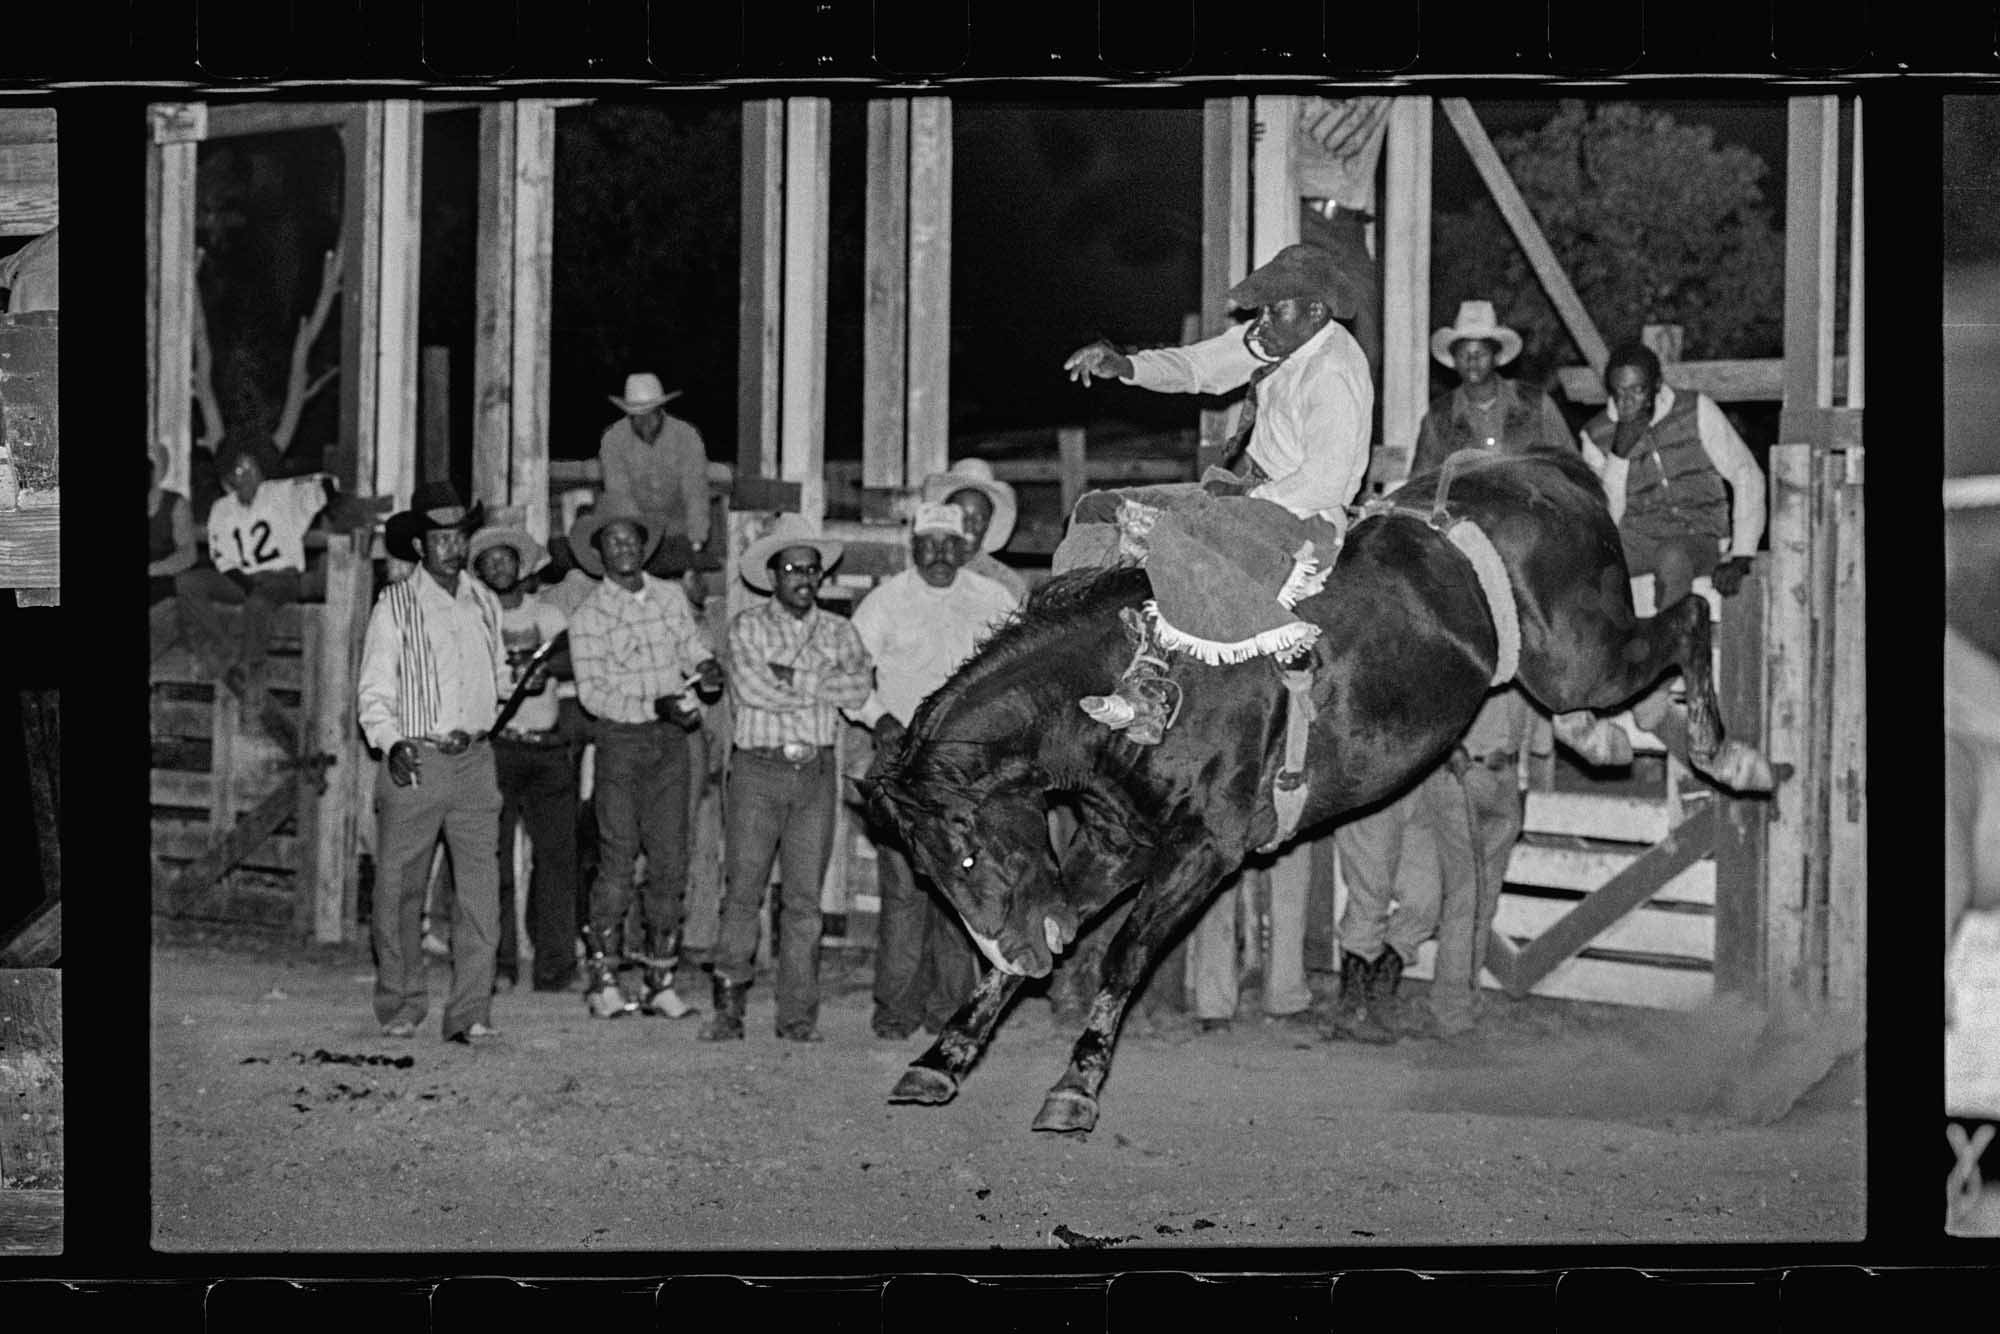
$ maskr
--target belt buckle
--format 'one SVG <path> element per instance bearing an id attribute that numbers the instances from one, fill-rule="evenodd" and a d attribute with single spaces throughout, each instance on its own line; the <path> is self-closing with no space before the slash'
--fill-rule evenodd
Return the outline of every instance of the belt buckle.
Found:
<path id="1" fill-rule="evenodd" d="M 464 753 L 471 745 L 471 737 L 461 732 L 453 732 L 437 743 L 439 751 L 446 756 L 454 756 Z"/>
<path id="2" fill-rule="evenodd" d="M 799 741 L 785 741 L 781 748 L 783 758 L 788 762 L 795 764 L 803 764 L 814 756 L 816 748 L 807 743 Z"/>

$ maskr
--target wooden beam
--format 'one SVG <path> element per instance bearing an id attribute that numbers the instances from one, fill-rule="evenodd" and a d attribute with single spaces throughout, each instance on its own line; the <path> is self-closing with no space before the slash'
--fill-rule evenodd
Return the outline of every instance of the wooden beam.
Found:
<path id="1" fill-rule="evenodd" d="M 1677 390 L 1693 389 L 1720 403 L 1747 402 L 1777 402 L 1784 398 L 1785 362 L 1778 358 L 1761 359 L 1720 359 L 1663 365 L 1663 380 Z M 1601 373 L 1588 367 L 1564 367 L 1557 373 L 1564 395 L 1578 404 L 1602 404 L 1606 398 Z M 1835 358 L 1835 374 L 1853 376 L 1849 357 Z"/>
<path id="2" fill-rule="evenodd" d="M 60 899 L 46 900 L 12 928 L 7 937 L 0 941 L 0 969 L 53 968 L 62 958 L 62 912 Z M 20 1034 L 9 1034 L 9 1047 L 20 1045 Z"/>
<path id="3" fill-rule="evenodd" d="M 200 133 L 200 138 L 215 139 L 326 127 L 337 127 L 346 123 L 354 108 L 352 102 L 270 102 L 208 103 L 205 128 Z"/>
<path id="4" fill-rule="evenodd" d="M 1816 815 L 1812 795 L 1818 788 L 1811 664 L 1813 641 L 1811 582 L 1814 508 L 1811 446 L 1799 444 L 1774 445 L 1769 454 L 1770 575 L 1765 616 L 1768 712 L 1768 757 L 1773 764 L 1791 764 L 1794 774 L 1775 794 L 1768 832 L 1765 973 L 1772 999 L 1809 1000 L 1818 989 L 1809 972 L 1808 927 L 1816 868 L 1812 864 Z"/>
<path id="5" fill-rule="evenodd" d="M 1252 116 L 1257 127 L 1251 151 L 1251 267 L 1267 262 L 1280 250 L 1298 241 L 1300 233 L 1299 195 L 1294 158 L 1299 99 L 1292 95 L 1257 96 L 1252 103 Z"/>
<path id="6" fill-rule="evenodd" d="M 779 460 L 780 333 L 783 313 L 785 144 L 785 101 L 777 97 L 745 102 L 742 113 L 742 173 L 739 344 L 738 477 L 777 477 Z"/>
<path id="7" fill-rule="evenodd" d="M 59 586 L 61 572 L 59 507 L 0 510 L 0 588 L 38 588 Z"/>
<path id="8" fill-rule="evenodd" d="M 1382 444 L 1413 451 L 1419 426 L 1428 408 L 1431 357 L 1429 347 L 1431 240 L 1432 106 L 1430 97 L 1418 95 L 1393 98 L 1386 141 L 1386 177 L 1382 238 L 1384 278 Z"/>
<path id="9" fill-rule="evenodd" d="M 1848 408 L 1858 410 L 1865 406 L 1865 307 L 1864 192 L 1862 98 L 1858 95 L 1853 98 L 1849 238 L 1847 358 L 1845 372 L 1846 388 L 1845 403 Z"/>
<path id="10" fill-rule="evenodd" d="M 1788 409 L 1806 409 L 1831 407 L 1832 258 L 1835 252 L 1838 132 L 1837 97 L 1804 96 L 1788 98 L 1788 128 L 1784 342 L 1786 370 L 1783 400 Z M 1830 149 L 1834 165 L 1827 165 Z"/>
<path id="11" fill-rule="evenodd" d="M 422 199 L 422 122 L 415 101 L 396 98 L 383 103 L 382 182 L 379 217 L 380 263 L 375 456 L 371 494 L 394 496 L 399 505 L 407 501 L 415 485 L 417 333 Z"/>
<path id="12" fill-rule="evenodd" d="M 512 296 L 511 436 L 507 502 L 524 510 L 527 530 L 540 543 L 548 540 L 548 441 L 553 240 L 554 108 L 544 101 L 526 98 L 512 106 L 515 135 L 512 248 Z"/>
<path id="13" fill-rule="evenodd" d="M 494 103 L 480 108 L 479 119 L 475 246 L 475 338 L 473 372 L 473 441 L 472 486 L 475 496 L 497 500 L 508 495 L 511 478 L 509 459 L 512 444 L 514 289 L 514 230 L 516 222 L 516 126 L 511 103 Z"/>
<path id="14" fill-rule="evenodd" d="M 1061 513 L 1065 517 L 1069 515 L 1084 492 L 1087 482 L 1087 440 L 1085 427 L 1063 427 L 1057 431 L 1058 445 L 1059 485 Z"/>
<path id="15" fill-rule="evenodd" d="M 1832 492 L 1833 577 L 1829 747 L 1827 970 L 1827 998 L 1832 1007 L 1860 1011 L 1865 1002 L 1868 874 L 1866 580 L 1865 557 L 1865 452 L 1859 447 L 1829 455 L 1827 485 Z"/>
<path id="16" fill-rule="evenodd" d="M 1232 323 L 1226 292 L 1249 271 L 1249 215 L 1250 99 L 1246 97 L 1206 98 L 1203 115 L 1203 209 L 1201 337 L 1211 337 L 1225 331 Z M 1233 407 L 1222 410 L 1204 410 L 1200 417 L 1197 472 L 1222 462 L 1241 408 Z"/>
<path id="17" fill-rule="evenodd" d="M 831 120 L 831 100 L 818 97 L 787 98 L 785 149 L 783 332 L 780 440 L 780 477 L 801 485 L 800 514 L 812 525 L 824 518 L 824 461 Z"/>
<path id="18" fill-rule="evenodd" d="M 54 108 L 18 107 L 0 107 L 0 147 L 26 146 L 57 143 L 58 135 L 57 113 Z"/>
<path id="19" fill-rule="evenodd" d="M 1562 919 L 1519 951 L 1506 984 L 1511 995 L 1522 996 L 1555 968 L 1584 949 L 1599 934 L 1649 899 L 1656 890 L 1682 871 L 1714 850 L 1717 821 L 1712 803 L 1676 827 L 1667 837 L 1574 907 Z"/>
<path id="20" fill-rule="evenodd" d="M 149 202 L 153 212 L 149 227 L 149 286 L 155 301 L 149 325 L 151 356 L 152 440 L 165 445 L 170 459 L 164 484 L 184 494 L 188 493 L 192 439 L 192 303 L 197 297 L 195 278 L 195 144 L 187 143 L 149 147 Z"/>
<path id="21" fill-rule="evenodd" d="M 58 145 L 52 141 L 15 144 L 0 142 L 0 236 L 34 236 L 56 226 L 58 221 Z"/>
<path id="22" fill-rule="evenodd" d="M 1773 805 L 1769 799 L 1735 798 L 1719 794 L 1716 864 L 1714 983 L 1718 992 L 1740 996 L 1759 1007 L 1766 1003 L 1765 899 L 1768 867 L 1767 829 Z M 1736 596 L 1725 600 L 1718 635 L 1717 691 L 1727 732 L 1768 753 L 1766 714 L 1766 655 L 1764 625 L 1767 598 L 1769 557 L 1759 555 Z"/>
<path id="23" fill-rule="evenodd" d="M 913 97 L 910 106 L 909 328 L 906 477 L 913 483 L 949 467 L 950 442 L 951 290 L 953 155 L 951 102 L 947 97 Z"/>
<path id="24" fill-rule="evenodd" d="M 909 247 L 909 98 L 876 98 L 867 103 L 865 230 L 862 413 L 863 484 L 869 487 L 899 487 L 905 485 Z"/>
<path id="25" fill-rule="evenodd" d="M 276 788 L 233 824 L 228 834 L 214 843 L 204 856 L 189 864 L 155 896 L 155 910 L 178 916 L 194 906 L 224 876 L 267 839 L 296 809 L 298 777 L 295 773 L 287 775 Z"/>
<path id="26" fill-rule="evenodd" d="M 1486 132 L 1466 98 L 1441 98 L 1441 107 L 1460 138 L 1493 199 L 1570 334 L 1591 367 L 1601 378 L 1609 350 Z"/>
<path id="27" fill-rule="evenodd" d="M 299 866 L 300 892 L 312 902 L 311 930 L 314 941 L 331 944 L 348 938 L 355 918 L 354 891 L 360 830 L 366 808 L 358 798 L 364 789 L 356 779 L 373 772 L 358 726 L 355 687 L 366 624 L 371 608 L 371 565 L 355 534 L 335 534 L 328 538 L 325 601 L 314 622 L 320 627 L 317 646 L 309 643 L 310 689 L 303 693 L 301 732 L 305 752 L 331 754 L 335 760 L 324 795 L 305 784 L 298 828 L 307 848 Z"/>
<path id="28" fill-rule="evenodd" d="M 340 433 L 326 459 L 324 468 L 335 475 L 344 490 L 360 495 L 374 494 L 377 425 L 379 293 L 380 285 L 383 104 L 372 100 L 355 106 L 342 128 L 344 162 L 342 220 L 344 267 L 342 290 Z"/>

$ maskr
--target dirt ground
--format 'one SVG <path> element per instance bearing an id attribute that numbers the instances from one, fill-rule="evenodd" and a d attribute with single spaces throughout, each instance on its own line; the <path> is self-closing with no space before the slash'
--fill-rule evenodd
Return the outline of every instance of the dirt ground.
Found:
<path id="1" fill-rule="evenodd" d="M 506 993 L 494 1002 L 502 1038 L 479 1050 L 439 1042 L 435 967 L 432 1016 L 414 1042 L 379 1037 L 367 1006 L 372 976 L 365 952 L 301 950 L 182 937 L 156 947 L 153 980 L 153 1241 L 162 1250 L 796 1249 L 1296 1246 L 1860 1239 L 1864 1231 L 1864 1087 L 1853 1035 L 1774 1027 L 1727 1007 L 1682 1016 L 1540 1000 L 1492 1003 L 1482 1041 L 1460 1048 L 1408 1040 L 1387 1049 L 1318 1041 L 1310 1028 L 1258 1019 L 1253 993 L 1230 1031 L 1203 1035 L 1178 1015 L 1129 1022 L 1091 1136 L 1052 1138 L 1027 1128 L 1072 1041 L 1039 998 L 1018 1002 L 955 1102 L 943 1108 L 888 1106 L 884 1097 L 927 1038 L 891 1043 L 870 1035 L 866 953 L 828 951 L 821 1046 L 776 1042 L 769 984 L 753 987 L 746 1042 L 700 1044 L 693 1019 L 588 1020 L 579 994 Z M 683 989 L 706 1009 L 705 985 Z"/>

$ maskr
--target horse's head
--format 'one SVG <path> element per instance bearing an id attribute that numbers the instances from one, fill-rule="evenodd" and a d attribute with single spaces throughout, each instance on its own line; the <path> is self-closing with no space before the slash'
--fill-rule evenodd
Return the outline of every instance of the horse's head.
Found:
<path id="1" fill-rule="evenodd" d="M 897 831 L 915 869 L 932 881 L 958 912 L 981 951 L 995 967 L 1008 974 L 1043 977 L 1053 969 L 1054 958 L 1076 938 L 1077 916 L 1064 900 L 1041 788 L 1029 783 L 983 784 L 971 789 L 932 782 L 919 791 L 899 776 L 883 775 L 860 780 L 860 786 L 877 825 Z"/>

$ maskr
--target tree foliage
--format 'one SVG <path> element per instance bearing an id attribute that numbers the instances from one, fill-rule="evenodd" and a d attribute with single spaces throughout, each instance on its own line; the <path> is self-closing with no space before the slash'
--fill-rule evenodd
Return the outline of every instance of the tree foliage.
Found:
<path id="1" fill-rule="evenodd" d="M 1760 185 L 1768 169 L 1761 157 L 1741 147 L 1716 145 L 1712 131 L 1636 105 L 1568 100 L 1542 128 L 1497 138 L 1496 147 L 1592 318 L 1610 343 L 1636 336 L 1645 323 L 1678 323 L 1684 327 L 1683 357 L 1689 359 L 1775 356 L 1782 350 L 1784 247 Z M 1538 379 L 1583 359 L 1491 199 L 1483 194 L 1471 208 L 1434 219 L 1432 327 L 1450 323 L 1461 300 L 1486 298 L 1526 340 L 1522 375 Z"/>

